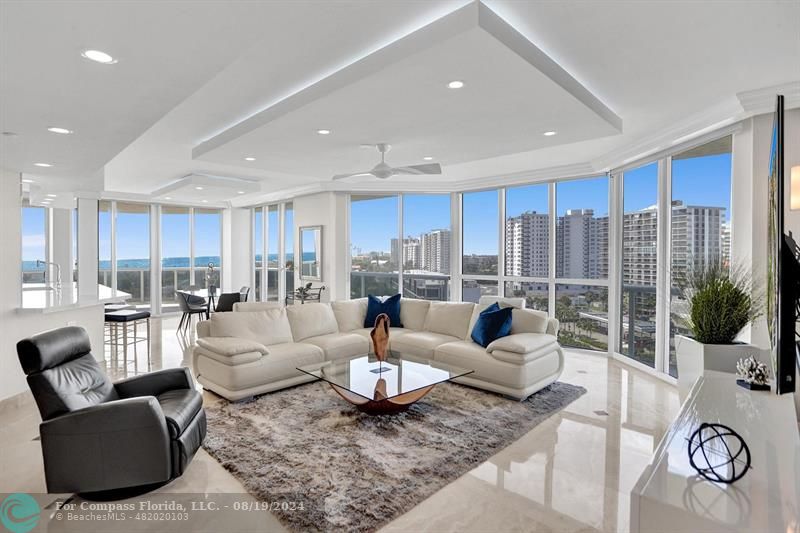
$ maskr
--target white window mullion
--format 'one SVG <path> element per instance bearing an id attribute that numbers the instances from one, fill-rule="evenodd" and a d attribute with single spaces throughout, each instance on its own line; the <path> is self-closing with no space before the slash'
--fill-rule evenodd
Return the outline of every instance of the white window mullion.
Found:
<path id="1" fill-rule="evenodd" d="M 501 187 L 498 191 L 498 215 L 499 219 L 498 230 L 498 260 L 497 264 L 498 272 L 498 296 L 503 297 L 505 294 L 505 220 L 506 194 L 506 189 Z"/>
<path id="2" fill-rule="evenodd" d="M 656 278 L 657 282 L 656 301 L 656 344 L 655 369 L 659 372 L 668 372 L 669 343 L 670 269 L 671 256 L 670 252 L 671 236 L 670 232 L 671 218 L 671 158 L 658 160 L 658 193 L 657 236 L 657 269 Z"/>
<path id="3" fill-rule="evenodd" d="M 399 255 L 398 274 L 398 292 L 403 295 L 403 282 L 404 260 L 405 252 L 403 226 L 403 194 L 397 194 L 397 207 L 398 205 L 397 214 L 397 228 L 399 237 L 398 246 Z"/>
<path id="4" fill-rule="evenodd" d="M 609 263 L 608 318 L 608 338 L 610 355 L 617 351 L 620 345 L 621 325 L 621 309 L 623 293 L 623 280 L 622 271 L 623 265 L 622 248 L 623 214 L 622 216 L 623 192 L 624 183 L 622 174 L 609 175 Z"/>
<path id="5" fill-rule="evenodd" d="M 117 202 L 113 200 L 110 204 L 110 219 L 111 241 L 111 286 L 116 292 L 117 286 L 117 276 L 116 243 L 116 236 Z"/>
<path id="6" fill-rule="evenodd" d="M 285 203 L 280 203 L 278 207 L 279 228 L 277 233 L 278 237 L 278 260 L 279 264 L 278 277 L 278 296 L 279 302 L 284 303 L 286 300 L 286 273 L 285 236 Z M 262 282 L 262 291 L 265 293 L 262 299 L 266 300 L 266 284 Z M 266 257 L 268 258 L 267 239 L 265 238 L 264 248 Z M 263 230 L 266 234 L 266 225 Z M 266 264 L 267 262 L 262 262 L 262 264 Z M 268 213 L 268 206 L 266 210 Z"/>
<path id="7" fill-rule="evenodd" d="M 548 185 L 548 202 L 549 224 L 549 234 L 548 245 L 549 249 L 548 282 L 548 313 L 550 317 L 555 317 L 556 299 L 555 289 L 556 269 L 556 228 L 557 224 L 556 207 L 556 183 L 551 181 Z"/>
<path id="8" fill-rule="evenodd" d="M 461 193 L 451 193 L 450 197 L 451 213 L 451 221 L 450 268 L 451 280 L 450 297 L 451 301 L 460 301 L 462 294 L 461 288 L 462 284 L 461 272 L 462 272 L 462 256 L 461 239 L 462 229 L 461 225 L 462 217 Z"/>

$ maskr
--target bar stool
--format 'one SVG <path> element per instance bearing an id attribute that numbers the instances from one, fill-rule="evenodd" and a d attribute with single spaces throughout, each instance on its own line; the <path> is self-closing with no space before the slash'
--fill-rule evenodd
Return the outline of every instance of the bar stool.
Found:
<path id="1" fill-rule="evenodd" d="M 138 362 L 136 355 L 136 346 L 138 342 L 146 342 L 146 347 L 148 370 L 150 366 L 150 312 L 146 311 L 138 311 L 135 309 L 124 309 L 105 313 L 105 325 L 109 332 L 109 343 L 113 351 L 115 358 L 118 354 L 118 350 L 120 345 L 120 332 L 122 336 L 123 355 L 127 365 L 127 349 L 129 345 L 133 345 L 135 354 L 134 363 Z M 142 337 L 138 335 L 138 326 L 144 321 L 146 328 L 146 336 Z M 128 335 L 132 328 L 132 336 Z"/>

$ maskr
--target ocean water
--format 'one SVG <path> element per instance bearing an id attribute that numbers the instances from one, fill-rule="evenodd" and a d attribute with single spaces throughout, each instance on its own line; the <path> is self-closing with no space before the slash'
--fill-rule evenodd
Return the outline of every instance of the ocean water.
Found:
<path id="1" fill-rule="evenodd" d="M 117 262 L 117 268 L 122 269 L 148 269 L 150 266 L 150 259 L 119 259 Z M 171 257 L 163 259 L 162 264 L 163 268 L 188 268 L 190 265 L 190 257 Z M 220 256 L 199 256 L 195 258 L 195 267 L 206 268 L 209 262 L 213 263 L 216 269 L 220 267 Z M 44 266 L 37 267 L 35 261 L 22 261 L 22 267 L 24 272 L 31 272 L 44 271 Z M 98 264 L 99 270 L 111 270 L 111 260 L 101 260 Z M 269 254 L 267 259 L 271 262 L 277 262 L 278 258 L 278 254 Z M 303 255 L 305 261 L 311 261 L 314 257 L 314 253 L 307 253 Z M 258 263 L 262 261 L 262 254 L 257 254 L 255 259 Z"/>

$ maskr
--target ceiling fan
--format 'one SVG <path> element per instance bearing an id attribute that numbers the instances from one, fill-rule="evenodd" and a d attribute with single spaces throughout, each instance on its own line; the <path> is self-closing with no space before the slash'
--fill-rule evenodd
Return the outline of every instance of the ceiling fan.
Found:
<path id="1" fill-rule="evenodd" d="M 391 145 L 384 143 L 380 143 L 375 145 L 381 156 L 381 162 L 370 170 L 348 174 L 340 174 L 333 176 L 332 180 L 337 180 L 351 177 L 362 176 L 373 176 L 380 179 L 386 179 L 395 175 L 436 175 L 441 174 L 441 165 L 437 163 L 426 164 L 397 167 L 392 167 L 385 163 L 385 154 L 391 149 Z"/>

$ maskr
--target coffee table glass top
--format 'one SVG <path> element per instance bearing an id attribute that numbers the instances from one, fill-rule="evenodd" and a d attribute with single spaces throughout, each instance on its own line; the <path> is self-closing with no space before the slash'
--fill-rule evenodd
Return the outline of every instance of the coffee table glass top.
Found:
<path id="1" fill-rule="evenodd" d="M 469 374 L 474 371 L 433 361 L 421 362 L 404 359 L 401 354 L 393 351 L 391 356 L 384 362 L 378 361 L 374 355 L 365 355 L 347 359 L 300 367 L 299 370 L 370 400 L 375 397 L 376 390 L 381 389 L 383 397 L 390 399 L 411 392 Z"/>

